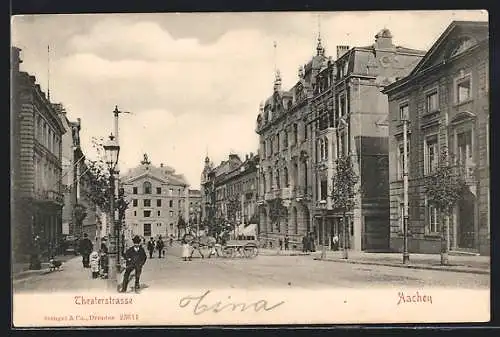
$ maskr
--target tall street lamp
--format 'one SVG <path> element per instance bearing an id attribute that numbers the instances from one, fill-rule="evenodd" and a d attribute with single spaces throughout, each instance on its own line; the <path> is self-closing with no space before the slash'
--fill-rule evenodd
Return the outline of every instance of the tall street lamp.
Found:
<path id="1" fill-rule="evenodd" d="M 326 229 L 325 220 L 327 208 L 326 207 L 327 203 L 326 200 L 320 200 L 319 203 L 321 208 L 322 214 L 322 244 L 321 259 L 325 259 L 326 257 L 326 246 L 325 242 L 326 238 Z"/>
<path id="2" fill-rule="evenodd" d="M 104 146 L 106 164 L 109 170 L 110 175 L 109 179 L 110 189 L 110 219 L 112 222 L 112 226 L 109 235 L 109 268 L 110 266 L 109 275 L 110 285 L 114 284 L 114 281 L 117 281 L 119 267 L 118 264 L 118 254 L 119 246 L 118 242 L 120 233 L 120 223 L 116 220 L 115 199 L 115 184 L 114 175 L 116 166 L 118 162 L 120 147 L 114 138 L 115 137 L 111 134 L 108 140 Z"/>

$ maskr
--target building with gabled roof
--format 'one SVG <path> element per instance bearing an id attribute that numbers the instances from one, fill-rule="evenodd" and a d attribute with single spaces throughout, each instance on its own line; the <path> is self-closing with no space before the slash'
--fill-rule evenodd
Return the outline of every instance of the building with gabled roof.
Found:
<path id="1" fill-rule="evenodd" d="M 178 173 L 171 167 L 161 164 L 157 166 L 153 165 L 146 154 L 138 167 L 133 168 L 120 177 L 121 185 L 124 189 L 125 199 L 130 203 L 125 215 L 125 235 L 129 238 L 138 235 L 147 239 L 151 237 L 156 238 L 160 236 L 165 237 L 171 235 L 178 237 L 183 233 L 184 228 L 179 225 L 181 218 L 187 223 L 189 216 L 189 184 L 183 175 Z"/>
<path id="2" fill-rule="evenodd" d="M 441 151 L 445 148 L 450 155 L 449 160 L 454 160 L 467 183 L 467 188 L 455 208 L 449 222 L 449 231 L 446 236 L 449 250 L 488 255 L 490 251 L 490 208 L 489 127 L 490 119 L 489 90 L 489 23 L 481 21 L 453 21 L 439 37 L 411 73 L 385 88 L 389 103 L 389 156 L 391 248 L 395 251 L 401 251 L 403 244 L 403 183 L 402 178 L 403 156 L 403 136 L 402 117 L 406 116 L 409 120 L 408 131 L 408 209 L 409 253 L 440 253 L 444 226 L 436 208 L 428 202 L 425 192 L 425 179 L 435 171 L 439 164 Z"/>

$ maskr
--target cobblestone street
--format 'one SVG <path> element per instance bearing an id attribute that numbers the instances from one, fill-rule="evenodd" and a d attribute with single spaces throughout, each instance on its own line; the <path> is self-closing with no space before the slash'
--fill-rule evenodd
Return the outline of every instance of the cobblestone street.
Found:
<path id="1" fill-rule="evenodd" d="M 308 289 L 331 288 L 430 287 L 461 287 L 469 289 L 487 289 L 490 285 L 489 276 L 470 273 L 460 273 L 449 271 L 422 270 L 376 265 L 362 265 L 346 263 L 318 261 L 311 256 L 259 256 L 252 259 L 237 258 L 233 259 L 220 258 L 202 259 L 195 254 L 192 261 L 184 262 L 180 257 L 180 248 L 176 245 L 169 250 L 166 258 L 159 259 L 155 257 L 146 262 L 140 282 L 146 286 L 143 291 L 164 289 L 193 288 L 213 288 L 259 289 L 265 287 L 286 287 Z M 67 261 L 62 270 L 47 274 L 37 275 L 14 281 L 14 292 L 43 292 L 81 290 L 89 291 L 106 289 L 108 282 L 100 279 L 91 279 L 90 270 L 82 268 L 81 257 Z"/>

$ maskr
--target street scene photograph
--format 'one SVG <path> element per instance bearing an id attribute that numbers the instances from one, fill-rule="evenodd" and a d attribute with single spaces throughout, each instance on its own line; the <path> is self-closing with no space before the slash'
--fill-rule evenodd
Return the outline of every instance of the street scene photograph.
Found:
<path id="1" fill-rule="evenodd" d="M 11 18 L 11 275 L 13 296 L 74 294 L 76 306 L 114 302 L 125 305 L 158 294 L 194 289 L 175 300 L 179 310 L 189 309 L 196 315 L 235 310 L 240 304 L 217 302 L 216 291 L 258 292 L 270 297 L 252 299 L 252 304 L 242 304 L 243 311 L 276 313 L 287 305 L 286 295 L 280 302 L 270 288 L 295 294 L 339 290 L 366 291 L 384 289 L 390 292 L 395 310 L 411 302 L 423 310 L 444 311 L 436 289 L 485 292 L 490 299 L 490 166 L 489 26 L 487 10 L 443 11 L 295 12 L 19 15 Z M 74 320 L 71 315 L 47 313 L 32 320 L 40 324 Z M 79 323 L 90 320 L 121 324 L 110 318 L 106 316 L 81 319 Z M 119 320 L 139 321 L 139 309 Z M 489 310 L 489 301 L 476 301 L 477 311 Z"/>

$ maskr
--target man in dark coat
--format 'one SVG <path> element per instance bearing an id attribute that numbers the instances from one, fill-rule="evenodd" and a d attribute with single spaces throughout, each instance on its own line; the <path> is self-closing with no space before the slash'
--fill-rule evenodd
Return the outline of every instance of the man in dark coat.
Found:
<path id="1" fill-rule="evenodd" d="M 160 259 L 162 256 L 162 255 L 164 248 L 164 243 L 161 236 L 160 235 L 156 243 L 156 247 L 158 251 L 159 257 Z"/>
<path id="2" fill-rule="evenodd" d="M 129 281 L 130 274 L 133 270 L 135 273 L 135 291 L 138 291 L 140 287 L 140 278 L 143 266 L 147 260 L 147 256 L 145 251 L 141 245 L 141 238 L 138 236 L 134 236 L 133 241 L 134 245 L 128 249 L 125 253 L 126 267 L 123 280 L 122 286 L 120 290 L 122 292 L 126 292 Z"/>
<path id="3" fill-rule="evenodd" d="M 79 251 L 82 256 L 82 261 L 84 269 L 85 268 L 90 268 L 89 259 L 89 257 L 93 250 L 93 245 L 91 241 L 88 237 L 87 233 L 84 233 L 84 237 L 80 240 L 79 247 Z"/>
<path id="4" fill-rule="evenodd" d="M 147 249 L 149 253 L 149 257 L 152 258 L 153 258 L 153 255 L 155 247 L 155 243 L 153 237 L 151 237 L 147 244 Z"/>

